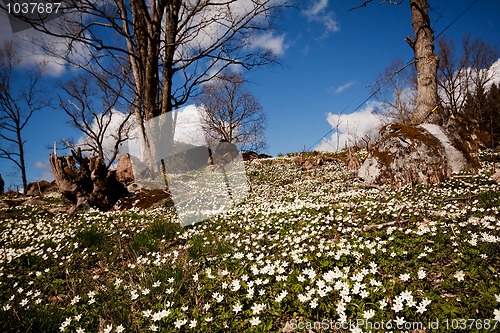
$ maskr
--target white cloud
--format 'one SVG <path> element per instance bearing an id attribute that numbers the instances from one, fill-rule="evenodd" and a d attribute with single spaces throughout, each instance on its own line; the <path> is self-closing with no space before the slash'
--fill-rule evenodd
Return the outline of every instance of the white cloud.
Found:
<path id="1" fill-rule="evenodd" d="M 8 42 L 12 42 L 14 49 L 15 55 L 20 58 L 19 67 L 30 67 L 34 65 L 45 65 L 44 75 L 55 77 L 62 75 L 69 67 L 67 62 L 60 57 L 67 54 L 71 60 L 81 64 L 88 63 L 88 58 L 91 56 L 87 46 L 82 43 L 74 42 L 71 43 L 71 51 L 68 52 L 69 39 L 62 38 L 49 35 L 31 28 L 14 33 L 9 23 L 8 17 L 0 10 L 0 47 L 3 47 L 4 43 Z M 56 19 L 47 23 L 48 30 L 59 31 L 60 19 Z M 50 55 L 46 50 L 50 50 Z"/>
<path id="2" fill-rule="evenodd" d="M 363 139 L 367 140 L 372 144 L 378 136 L 378 132 L 380 128 L 384 123 L 384 117 L 374 112 L 379 104 L 375 102 L 371 102 L 362 110 L 348 114 L 337 114 L 329 113 L 327 117 L 327 121 L 335 130 L 333 134 L 328 138 L 326 138 L 314 149 L 318 151 L 336 151 L 358 144 L 363 144 Z"/>
<path id="3" fill-rule="evenodd" d="M 34 165 L 35 168 L 39 170 L 37 177 L 35 180 L 44 180 L 51 181 L 54 179 L 52 169 L 49 163 L 47 162 L 40 161 L 36 161 Z"/>
<path id="4" fill-rule="evenodd" d="M 328 10 L 328 4 L 329 0 L 320 0 L 307 9 L 303 11 L 304 15 L 309 19 L 309 21 L 317 22 L 323 25 L 325 29 L 325 34 L 328 35 L 328 34 L 340 31 L 340 26 L 338 22 L 335 18 L 334 12 Z"/>
<path id="5" fill-rule="evenodd" d="M 474 77 L 488 78 L 489 80 L 485 86 L 486 89 L 488 89 L 494 84 L 500 84 L 500 57 L 488 69 L 474 70 L 476 69 L 467 68 L 458 73 L 458 71 L 454 72 L 454 76 L 458 78 L 456 84 L 454 85 L 458 88 L 453 91 L 454 99 L 459 105 L 465 102 L 466 95 L 465 93 L 466 89 L 472 92 L 476 89 Z M 442 87 L 438 87 L 438 93 L 443 100 L 445 104 L 449 103 L 448 97 Z"/>
<path id="6" fill-rule="evenodd" d="M 174 141 L 184 142 L 192 145 L 201 146 L 206 145 L 205 135 L 202 129 L 202 120 L 201 109 L 193 105 L 189 105 L 179 110 L 174 112 L 174 118 L 177 111 L 177 117 L 175 124 Z"/>
<path id="7" fill-rule="evenodd" d="M 274 55 L 278 56 L 282 56 L 288 46 L 285 43 L 285 35 L 283 34 L 276 37 L 272 32 L 268 32 L 252 38 L 251 43 L 251 47 L 256 48 L 260 48 L 271 51 Z"/>
<path id="8" fill-rule="evenodd" d="M 500 83 L 500 57 L 496 62 L 492 64 L 492 65 L 489 69 L 489 76 L 490 74 L 493 78 L 488 85 L 489 88 L 492 84 L 496 84 L 499 85 Z"/>
<path id="9" fill-rule="evenodd" d="M 150 120 L 146 126 L 148 134 L 157 136 L 152 140 L 158 140 L 158 137 L 170 137 L 167 132 L 163 132 L 163 128 L 170 129 L 173 123 L 174 129 L 174 141 L 196 146 L 203 146 L 207 145 L 205 134 L 202 125 L 202 109 L 192 105 L 188 105 L 178 110 L 174 110 L 171 114 L 165 114 Z M 124 145 L 123 153 L 127 152 L 135 156 L 139 157 L 143 156 L 143 142 L 138 132 L 138 126 L 134 123 L 131 131 L 130 138 Z M 174 153 L 171 146 L 166 146 L 159 140 L 156 153 L 160 156 L 168 156 Z M 180 147 L 176 147 L 175 153 L 181 152 L 185 148 L 182 144 Z"/>
<path id="10" fill-rule="evenodd" d="M 348 89 L 354 85 L 355 81 L 351 81 L 345 84 L 344 84 L 332 89 L 335 93 L 335 94 L 339 94 L 343 92 Z"/>
<path id="11" fill-rule="evenodd" d="M 319 14 L 325 10 L 327 8 L 329 0 L 319 0 L 318 2 L 314 4 L 308 9 L 304 11 L 307 16 L 315 16 Z"/>
<path id="12" fill-rule="evenodd" d="M 245 35 L 244 42 L 251 47 L 261 47 L 267 50 L 271 50 L 275 55 L 282 55 L 285 49 L 284 40 L 284 35 L 280 36 L 275 36 L 271 33 L 265 33 L 261 35 L 250 36 L 246 34 L 260 29 L 239 29 L 243 26 L 259 26 L 266 27 L 269 20 L 269 13 L 275 7 L 286 4 L 286 0 L 272 0 L 263 5 L 263 2 L 251 0 L 228 1 L 215 1 L 211 6 L 207 6 L 189 19 L 189 21 L 179 33 L 181 41 L 181 45 L 176 51 L 176 58 L 181 61 L 189 59 L 201 49 L 213 48 L 212 46 L 226 40 L 233 35 L 235 29 L 240 30 L 236 37 Z M 192 15 L 192 11 L 185 9 L 180 13 L 181 21 Z"/>
<path id="13" fill-rule="evenodd" d="M 46 163 L 40 161 L 36 161 L 35 164 L 35 168 L 39 169 L 43 169 L 46 165 Z"/>

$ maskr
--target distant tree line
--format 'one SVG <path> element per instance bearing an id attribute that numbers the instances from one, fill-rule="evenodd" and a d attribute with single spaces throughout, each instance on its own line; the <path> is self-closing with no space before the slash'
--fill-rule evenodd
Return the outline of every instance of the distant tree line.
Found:
<path id="1" fill-rule="evenodd" d="M 485 88 L 481 87 L 466 96 L 463 113 L 469 117 L 476 120 L 482 129 L 486 130 L 491 136 L 492 148 L 498 147 L 500 144 L 500 87 L 495 82 L 487 91 Z"/>

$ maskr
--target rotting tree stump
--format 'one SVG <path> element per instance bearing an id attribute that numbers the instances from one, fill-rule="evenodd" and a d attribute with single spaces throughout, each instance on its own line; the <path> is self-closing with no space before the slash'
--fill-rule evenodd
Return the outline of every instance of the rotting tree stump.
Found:
<path id="1" fill-rule="evenodd" d="M 54 154 L 50 154 L 50 162 L 56 183 L 61 194 L 72 202 L 78 209 L 87 205 L 102 210 L 109 210 L 121 198 L 127 195 L 128 191 L 117 179 L 115 170 L 109 170 L 106 166 L 102 158 L 95 156 L 90 158 L 82 156 L 80 148 L 78 151 L 71 150 L 72 155 L 66 156 L 58 156 Z"/>

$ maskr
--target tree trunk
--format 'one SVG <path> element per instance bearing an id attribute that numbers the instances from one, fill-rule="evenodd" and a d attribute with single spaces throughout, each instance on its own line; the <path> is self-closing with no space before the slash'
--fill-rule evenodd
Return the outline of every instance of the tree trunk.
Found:
<path id="1" fill-rule="evenodd" d="M 440 122 L 439 112 L 440 113 L 438 93 L 437 92 L 437 72 L 439 59 L 434 53 L 434 36 L 433 31 L 430 25 L 430 20 L 428 10 L 427 0 L 410 0 L 412 16 L 412 23 L 415 39 L 411 40 L 408 36 L 407 41 L 414 51 L 414 54 L 418 76 L 417 75 L 418 92 L 416 106 L 412 116 L 412 121 L 414 124 L 427 123 L 432 123 L 436 124 Z"/>
<path id="2" fill-rule="evenodd" d="M 90 158 L 82 157 L 81 150 L 77 152 L 72 151 L 72 156 L 64 156 L 60 157 L 50 154 L 50 161 L 56 183 L 59 188 L 60 193 L 67 198 L 78 207 L 86 203 L 91 207 L 95 207 L 102 210 L 109 210 L 118 200 L 127 194 L 127 190 L 116 178 L 116 172 L 108 170 L 102 158 L 95 156 Z"/>
<path id="3" fill-rule="evenodd" d="M 24 151 L 24 143 L 21 136 L 21 131 L 18 127 L 17 132 L 17 140 L 19 155 L 19 164 L 21 172 L 22 181 L 23 187 L 23 193 L 26 194 L 27 190 L 27 182 L 26 169 Z"/>

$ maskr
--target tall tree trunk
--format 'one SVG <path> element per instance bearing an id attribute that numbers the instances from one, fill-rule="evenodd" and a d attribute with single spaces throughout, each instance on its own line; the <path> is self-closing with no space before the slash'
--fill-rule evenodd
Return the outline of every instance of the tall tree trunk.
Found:
<path id="1" fill-rule="evenodd" d="M 430 19 L 428 9 L 427 0 L 410 0 L 411 11 L 412 15 L 412 24 L 414 32 L 414 41 L 407 37 L 407 41 L 414 51 L 417 71 L 418 74 L 417 79 L 418 88 L 416 106 L 412 116 L 412 122 L 416 124 L 425 123 L 439 123 L 440 119 L 439 115 L 440 111 L 437 89 L 437 72 L 439 59 L 434 53 L 434 36 L 433 31 L 430 25 Z"/>
<path id="2" fill-rule="evenodd" d="M 17 131 L 17 140 L 19 155 L 19 164 L 21 172 L 23 188 L 23 193 L 26 194 L 27 190 L 27 182 L 26 169 L 24 151 L 24 143 L 22 139 L 21 132 L 21 128 L 18 127 L 16 131 Z"/>

